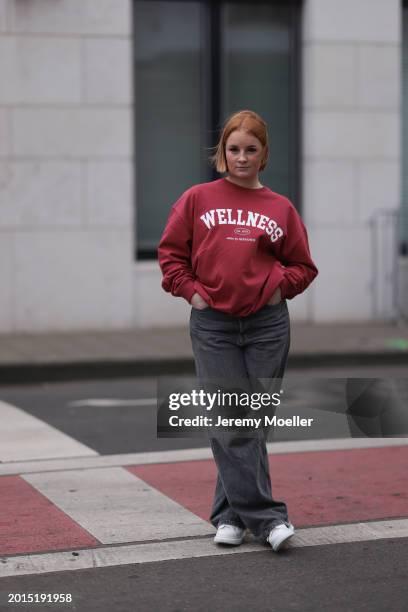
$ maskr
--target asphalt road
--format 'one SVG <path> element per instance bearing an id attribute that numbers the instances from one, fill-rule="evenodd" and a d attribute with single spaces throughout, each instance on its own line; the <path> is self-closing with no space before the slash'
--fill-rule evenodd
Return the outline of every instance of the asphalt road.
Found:
<path id="1" fill-rule="evenodd" d="M 1 611 L 20 609 L 39 610 L 75 610 L 81 612 L 207 612 L 294 612 L 383 612 L 387 610 L 394 612 L 406 612 L 408 593 L 406 538 L 292 549 L 277 555 L 267 548 L 261 552 L 227 556 L 189 559 L 46 574 L 0 579 Z M 30 605 L 6 605 L 7 593 L 48 593 L 71 593 L 73 604 Z"/>
<path id="2" fill-rule="evenodd" d="M 259 552 L 115 566 L 5 578 L 0 578 L 0 610 L 26 609 L 31 611 L 55 609 L 89 612 L 109 610 L 113 612 L 166 612 L 249 611 L 260 612 L 313 611 L 382 612 L 387 609 L 397 612 L 405 612 L 408 595 L 406 538 L 391 539 L 293 548 L 276 555 L 267 547 Z M 143 404 L 143 400 L 155 398 L 157 378 L 141 378 L 1 387 L 0 400 L 10 403 L 43 420 L 103 455 L 208 446 L 204 438 L 156 439 L 156 412 L 154 403 Z M 358 377 L 406 377 L 406 368 L 397 366 L 362 368 L 332 368 L 286 372 L 324 379 L 308 396 L 308 401 L 318 407 L 331 397 L 336 386 L 335 378 Z M 7 604 L 8 593 L 72 593 L 73 604 Z M 322 423 L 320 437 L 340 437 L 347 434 L 347 422 L 342 414 L 332 412 Z"/>
<path id="3" fill-rule="evenodd" d="M 101 454 L 114 454 L 202 447 L 209 446 L 204 432 L 201 437 L 175 438 L 157 438 L 157 412 L 155 402 L 157 394 L 157 377 L 138 378 L 114 379 L 0 387 L 0 400 L 10 403 L 41 419 Z M 311 416 L 315 418 L 313 431 L 283 429 L 277 432 L 271 432 L 275 441 L 303 439 L 324 439 L 350 436 L 350 426 L 345 414 L 345 407 L 342 395 L 346 377 L 401 378 L 407 375 L 407 369 L 401 366 L 370 367 L 356 368 L 336 368 L 301 370 L 287 370 L 286 377 L 301 376 L 306 392 L 300 383 L 300 392 L 287 399 L 286 407 L 302 417 Z M 276 414 L 283 417 L 282 408 Z"/>

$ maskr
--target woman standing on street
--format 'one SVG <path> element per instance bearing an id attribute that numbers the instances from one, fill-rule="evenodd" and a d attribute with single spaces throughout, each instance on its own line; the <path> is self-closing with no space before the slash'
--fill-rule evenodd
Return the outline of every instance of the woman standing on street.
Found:
<path id="1" fill-rule="evenodd" d="M 242 110 L 230 116 L 225 123 L 212 161 L 220 173 L 227 172 L 226 177 L 192 186 L 183 193 L 173 206 L 158 248 L 159 263 L 163 274 L 162 287 L 174 296 L 182 297 L 191 304 L 190 332 L 198 377 L 232 379 L 283 378 L 290 342 L 290 325 L 287 300 L 303 292 L 319 272 L 311 258 L 305 226 L 290 200 L 259 183 L 259 173 L 265 168 L 268 157 L 268 137 L 266 123 L 257 113 L 247 110 Z M 289 522 L 286 503 L 273 499 L 264 430 L 256 437 L 224 438 L 210 438 L 212 451 L 218 470 L 218 474 L 210 521 L 218 529 L 214 541 L 218 543 L 237 545 L 242 543 L 247 528 L 257 537 L 269 542 L 275 552 L 294 534 L 294 526 Z"/>

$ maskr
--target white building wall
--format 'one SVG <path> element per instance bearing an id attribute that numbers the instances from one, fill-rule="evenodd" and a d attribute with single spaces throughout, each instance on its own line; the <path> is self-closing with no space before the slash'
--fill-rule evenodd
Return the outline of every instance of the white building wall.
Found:
<path id="1" fill-rule="evenodd" d="M 401 0 L 307 0 L 304 5 L 303 34 L 303 193 L 306 223 L 309 229 L 312 252 L 321 273 L 308 292 L 310 298 L 309 311 L 314 321 L 371 319 L 378 314 L 380 304 L 382 316 L 392 316 L 392 243 L 382 239 L 390 227 L 382 221 L 381 211 L 398 209 L 400 204 L 400 104 Z"/>
<path id="2" fill-rule="evenodd" d="M 134 262 L 134 195 L 131 0 L 0 0 L 0 332 L 60 330 L 185 324 L 190 305 L 163 292 L 157 262 Z M 321 273 L 306 293 L 288 302 L 292 318 L 319 321 L 373 318 L 378 291 L 389 294 L 389 279 L 386 265 L 378 272 L 372 252 L 372 222 L 382 210 L 398 209 L 400 197 L 400 86 L 401 8 L 399 0 L 305 0 L 303 8 L 302 47 L 303 66 L 302 169 L 304 218 L 309 232 L 312 253 Z"/>
<path id="3" fill-rule="evenodd" d="M 0 332 L 35 331 L 125 327 L 133 324 L 133 143 L 131 5 L 128 0 L 0 0 L 0 182 Z"/>

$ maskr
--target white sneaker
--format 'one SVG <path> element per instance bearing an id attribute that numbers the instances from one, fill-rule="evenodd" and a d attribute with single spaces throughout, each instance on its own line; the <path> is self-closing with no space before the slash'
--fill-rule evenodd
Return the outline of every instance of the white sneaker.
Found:
<path id="1" fill-rule="evenodd" d="M 272 546 L 272 549 L 277 553 L 281 547 L 283 543 L 293 536 L 295 531 L 294 526 L 290 523 L 287 524 L 283 523 L 278 525 L 270 531 L 269 535 L 267 539 L 268 543 Z"/>
<path id="2" fill-rule="evenodd" d="M 240 545 L 244 538 L 245 533 L 245 529 L 232 525 L 226 524 L 222 524 L 217 527 L 217 532 L 214 538 L 214 543 L 219 543 L 231 545 Z"/>

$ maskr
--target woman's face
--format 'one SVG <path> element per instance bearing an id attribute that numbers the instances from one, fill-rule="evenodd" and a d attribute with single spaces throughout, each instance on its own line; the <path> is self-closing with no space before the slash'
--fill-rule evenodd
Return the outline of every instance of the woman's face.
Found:
<path id="1" fill-rule="evenodd" d="M 257 177 L 262 162 L 263 152 L 263 147 L 261 142 L 254 136 L 244 130 L 235 130 L 229 136 L 226 142 L 225 152 L 228 171 L 230 176 L 238 178 L 242 180 L 252 180 Z"/>

